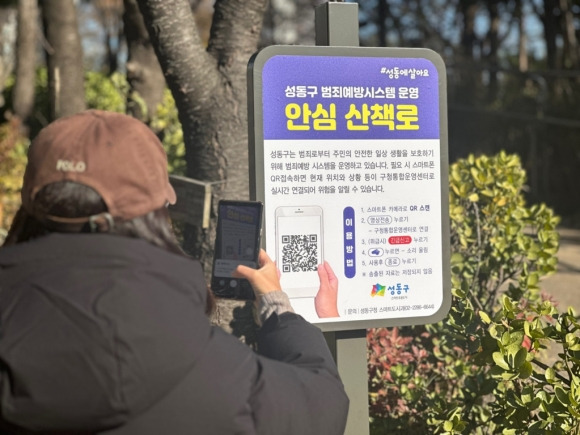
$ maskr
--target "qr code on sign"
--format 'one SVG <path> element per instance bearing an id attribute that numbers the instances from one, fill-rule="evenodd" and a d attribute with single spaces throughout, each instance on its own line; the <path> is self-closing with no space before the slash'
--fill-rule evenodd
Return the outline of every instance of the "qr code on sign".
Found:
<path id="1" fill-rule="evenodd" d="M 281 237 L 282 245 L 282 272 L 299 272 L 316 271 L 318 265 L 317 234 L 309 234 L 307 235 L 284 235 Z"/>

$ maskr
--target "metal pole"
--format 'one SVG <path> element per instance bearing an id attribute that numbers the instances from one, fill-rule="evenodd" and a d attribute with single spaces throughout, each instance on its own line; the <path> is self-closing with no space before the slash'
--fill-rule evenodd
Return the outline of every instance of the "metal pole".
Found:
<path id="1" fill-rule="evenodd" d="M 315 10 L 315 18 L 316 46 L 348 46 L 359 47 L 358 7 L 358 3 L 328 2 L 318 6 Z"/>
<path id="2" fill-rule="evenodd" d="M 325 333 L 325 337 L 337 364 L 338 370 L 349 398 L 350 404 L 345 435 L 369 435 L 368 382 L 366 330 L 356 330 L 329 332 Z M 326 2 L 315 9 L 315 20 L 316 46 L 359 46 L 358 3 L 346 3 L 342 2 Z"/>
<path id="3" fill-rule="evenodd" d="M 350 402 L 345 435 L 369 435 L 368 378 L 366 329 L 345 331 L 326 332 L 325 337 L 335 360 L 348 397 Z"/>

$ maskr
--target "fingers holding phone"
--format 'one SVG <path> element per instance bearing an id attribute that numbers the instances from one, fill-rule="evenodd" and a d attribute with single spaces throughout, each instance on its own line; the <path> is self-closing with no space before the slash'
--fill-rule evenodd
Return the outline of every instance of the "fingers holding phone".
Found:
<path id="1" fill-rule="evenodd" d="M 245 279 L 251 284 L 257 297 L 258 296 L 275 291 L 281 291 L 281 288 L 278 269 L 275 264 L 263 249 L 259 253 L 258 262 L 259 268 L 257 269 L 242 265 L 237 266 L 233 274 L 234 277 Z"/>

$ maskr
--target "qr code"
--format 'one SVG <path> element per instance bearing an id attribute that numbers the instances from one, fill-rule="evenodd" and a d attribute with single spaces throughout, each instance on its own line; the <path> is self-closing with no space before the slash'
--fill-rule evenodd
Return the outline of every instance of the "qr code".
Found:
<path id="1" fill-rule="evenodd" d="M 317 234 L 308 234 L 306 235 L 284 235 L 281 237 L 282 245 L 282 272 L 299 272 L 316 271 L 318 265 Z"/>

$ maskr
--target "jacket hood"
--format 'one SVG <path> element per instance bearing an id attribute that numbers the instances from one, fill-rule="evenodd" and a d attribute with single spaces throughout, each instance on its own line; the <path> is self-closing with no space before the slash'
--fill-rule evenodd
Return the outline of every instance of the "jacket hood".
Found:
<path id="1" fill-rule="evenodd" d="M 196 261 L 167 252 L 144 241 L 120 236 L 96 234 L 52 234 L 36 240 L 0 249 L 0 408 L 6 421 L 28 429 L 63 431 L 101 430 L 121 425 L 153 404 L 170 391 L 195 365 L 209 338 L 210 326 L 204 311 L 206 292 L 201 265 Z"/>

